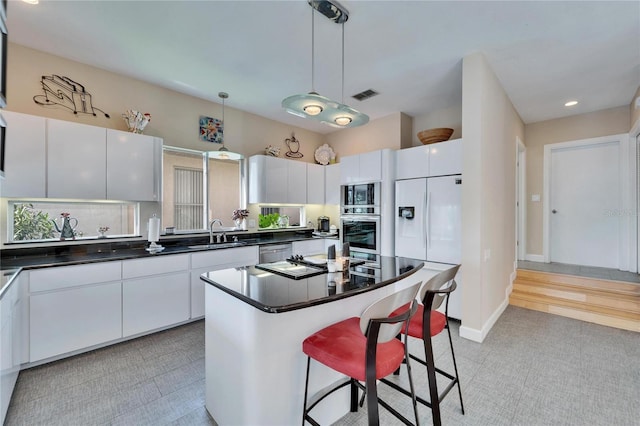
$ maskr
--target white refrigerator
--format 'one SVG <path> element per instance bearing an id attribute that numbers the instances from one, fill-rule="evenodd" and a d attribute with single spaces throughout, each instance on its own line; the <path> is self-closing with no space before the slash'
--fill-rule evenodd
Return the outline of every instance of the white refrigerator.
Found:
<path id="1" fill-rule="evenodd" d="M 429 262 L 429 266 L 436 269 L 446 269 L 451 265 L 459 264 L 461 259 L 461 199 L 462 175 L 457 175 L 402 180 L 396 181 L 395 200 L 395 255 Z M 457 290 L 451 294 L 449 304 L 449 316 L 461 320 L 461 280 L 456 276 Z"/>

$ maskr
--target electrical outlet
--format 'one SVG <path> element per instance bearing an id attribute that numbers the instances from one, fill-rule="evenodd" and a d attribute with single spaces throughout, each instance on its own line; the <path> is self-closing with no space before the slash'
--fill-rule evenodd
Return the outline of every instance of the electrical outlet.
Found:
<path id="1" fill-rule="evenodd" d="M 531 199 L 532 202 L 540 202 L 540 194 L 532 194 Z"/>
<path id="2" fill-rule="evenodd" d="M 491 250 L 489 249 L 485 249 L 484 252 L 484 261 L 486 262 L 490 259 L 491 255 Z"/>
<path id="3" fill-rule="evenodd" d="M 255 228 L 256 224 L 255 220 L 253 219 L 249 219 L 248 222 L 248 227 L 251 228 Z"/>

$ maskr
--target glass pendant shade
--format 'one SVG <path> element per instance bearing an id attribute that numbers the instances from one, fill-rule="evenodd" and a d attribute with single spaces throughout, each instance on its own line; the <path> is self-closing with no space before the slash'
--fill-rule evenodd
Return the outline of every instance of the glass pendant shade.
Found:
<path id="1" fill-rule="evenodd" d="M 346 105 L 342 104 L 313 92 L 306 94 L 293 95 L 286 98 L 282 101 L 282 107 L 289 113 L 304 118 L 316 120 L 333 127 L 341 128 L 356 127 L 368 123 L 369 117 Z"/>

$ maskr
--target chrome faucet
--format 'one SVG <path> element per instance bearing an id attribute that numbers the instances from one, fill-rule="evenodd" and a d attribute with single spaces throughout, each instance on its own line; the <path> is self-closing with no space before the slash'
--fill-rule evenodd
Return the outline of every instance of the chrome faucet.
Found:
<path id="1" fill-rule="evenodd" d="M 213 237 L 214 233 L 213 232 L 213 228 L 216 223 L 218 223 L 221 228 L 223 224 L 221 220 L 216 218 L 211 221 L 209 225 L 209 234 L 210 238 L 209 240 L 209 244 L 213 244 Z M 217 241 L 219 244 L 221 241 L 221 235 L 219 232 L 217 235 L 216 233 Z M 223 231 L 222 234 L 224 238 L 226 242 L 226 235 Z"/>

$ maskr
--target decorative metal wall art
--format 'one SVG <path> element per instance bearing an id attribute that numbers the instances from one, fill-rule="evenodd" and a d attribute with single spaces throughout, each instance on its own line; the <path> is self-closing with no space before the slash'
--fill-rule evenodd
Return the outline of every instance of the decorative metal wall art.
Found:
<path id="1" fill-rule="evenodd" d="M 200 139 L 205 142 L 222 143 L 223 135 L 223 122 L 218 119 L 204 116 L 200 116 L 199 122 L 200 132 Z"/>
<path id="2" fill-rule="evenodd" d="M 33 98 L 34 102 L 43 106 L 58 106 L 69 109 L 75 114 L 91 114 L 96 117 L 96 111 L 103 113 L 106 118 L 110 118 L 110 116 L 102 110 L 97 108 L 92 105 L 92 95 L 86 91 L 84 85 L 64 76 L 53 75 L 49 76 L 42 76 L 41 83 L 44 95 L 35 95 Z"/>
<path id="3" fill-rule="evenodd" d="M 303 158 L 303 153 L 299 152 L 300 146 L 300 142 L 295 137 L 294 133 L 293 132 L 291 138 L 289 138 L 285 139 L 285 142 L 289 150 L 289 151 L 284 154 L 288 157 L 295 158 Z"/>

